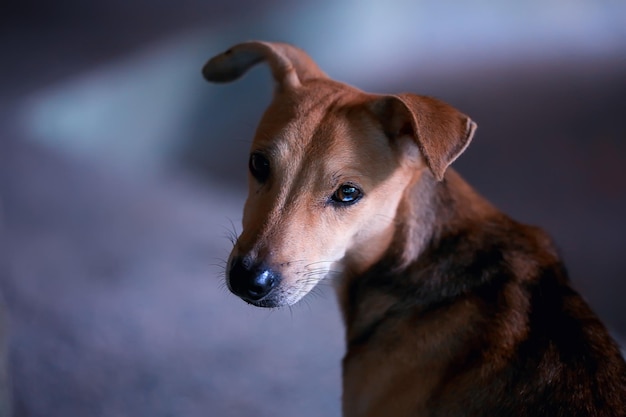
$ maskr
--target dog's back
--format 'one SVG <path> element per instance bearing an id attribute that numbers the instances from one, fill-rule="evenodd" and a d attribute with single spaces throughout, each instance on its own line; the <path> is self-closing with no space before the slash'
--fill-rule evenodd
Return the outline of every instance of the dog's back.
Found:
<path id="1" fill-rule="evenodd" d="M 626 416 L 626 366 L 618 348 L 603 325 L 580 296 L 572 289 L 565 269 L 549 238 L 539 229 L 517 223 L 485 203 L 453 172 L 449 172 L 445 181 L 431 185 L 435 207 L 429 209 L 436 214 L 435 226 L 421 255 L 403 270 L 394 269 L 395 262 L 390 259 L 349 283 L 345 289 L 347 301 L 348 351 L 344 364 L 344 415 L 514 416 Z M 417 218 L 415 211 L 425 212 L 423 207 L 414 207 L 405 214 Z"/>

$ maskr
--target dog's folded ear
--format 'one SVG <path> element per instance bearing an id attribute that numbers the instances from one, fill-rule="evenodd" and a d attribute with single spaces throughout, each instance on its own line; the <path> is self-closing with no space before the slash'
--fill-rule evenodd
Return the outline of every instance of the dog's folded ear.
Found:
<path id="1" fill-rule="evenodd" d="M 280 87 L 295 88 L 307 80 L 317 78 L 328 78 L 325 74 L 305 52 L 298 48 L 288 44 L 256 41 L 250 41 L 233 46 L 225 52 L 210 59 L 204 66 L 202 72 L 206 80 L 220 83 L 233 81 L 239 78 L 255 65 L 261 62 L 266 61 L 270 67 L 273 77 Z"/>
<path id="2" fill-rule="evenodd" d="M 381 122 L 386 134 L 392 138 L 404 135 L 409 135 L 413 137 L 419 148 L 425 162 L 437 180 L 441 181 L 447 168 L 468 146 L 473 136 L 477 126 L 471 119 L 451 106 L 434 98 L 409 94 L 400 94 L 377 99 L 372 103 L 371 108 Z"/>

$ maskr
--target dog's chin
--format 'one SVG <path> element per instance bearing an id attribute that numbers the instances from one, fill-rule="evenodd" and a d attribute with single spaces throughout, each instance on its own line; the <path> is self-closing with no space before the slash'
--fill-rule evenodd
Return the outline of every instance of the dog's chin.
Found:
<path id="1" fill-rule="evenodd" d="M 282 303 L 278 300 L 268 296 L 268 297 L 264 298 L 260 300 L 253 301 L 242 298 L 245 302 L 256 307 L 267 308 L 276 308 L 288 305 L 283 303 Z"/>
<path id="2" fill-rule="evenodd" d="M 247 303 L 254 306 L 264 308 L 276 308 L 292 306 L 301 300 L 305 296 L 306 296 L 312 288 L 300 289 L 291 288 L 287 289 L 279 287 L 260 300 L 253 300 L 242 298 L 241 299 Z"/>

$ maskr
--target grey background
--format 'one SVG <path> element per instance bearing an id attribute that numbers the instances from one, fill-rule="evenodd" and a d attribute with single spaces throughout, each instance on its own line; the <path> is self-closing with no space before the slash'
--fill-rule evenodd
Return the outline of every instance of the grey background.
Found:
<path id="1" fill-rule="evenodd" d="M 377 1 L 348 2 L 228 1 L 59 1 L 30 0 L 6 4 L 0 16 L 0 202 L 0 282 L 9 324 L 9 355 L 16 416 L 339 416 L 340 360 L 343 353 L 342 324 L 331 287 L 322 284 L 320 293 L 289 309 L 270 311 L 249 307 L 228 292 L 223 285 L 223 263 L 229 251 L 228 234 L 239 228 L 245 185 L 247 150 L 257 119 L 270 98 L 272 86 L 266 69 L 256 69 L 235 85 L 208 86 L 199 75 L 205 60 L 235 43 L 252 38 L 288 41 L 304 47 L 331 76 L 374 92 L 408 91 L 441 97 L 471 116 L 480 125 L 472 145 L 454 166 L 490 200 L 517 219 L 544 227 L 554 236 L 568 264 L 574 283 L 618 338 L 626 334 L 625 280 L 626 198 L 626 5 L 611 1 L 531 1 L 527 2 Z"/>

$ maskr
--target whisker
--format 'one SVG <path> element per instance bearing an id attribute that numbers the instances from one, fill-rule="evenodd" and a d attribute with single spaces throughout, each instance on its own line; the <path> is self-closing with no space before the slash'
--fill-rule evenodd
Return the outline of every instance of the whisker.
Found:
<path id="1" fill-rule="evenodd" d="M 228 239 L 234 248 L 234 246 L 236 246 L 238 239 L 239 234 L 235 225 L 233 221 L 228 216 L 227 219 L 229 221 L 230 227 L 222 226 L 223 227 L 225 231 L 225 235 L 224 237 Z"/>
<path id="2" fill-rule="evenodd" d="M 227 284 L 225 279 L 219 281 L 218 287 L 221 291 L 228 292 L 229 292 Z"/>
<path id="3" fill-rule="evenodd" d="M 331 263 L 331 264 L 335 262 L 336 261 L 317 261 L 315 262 L 310 263 L 306 265 L 305 264 L 305 268 L 309 268 L 310 266 L 320 264 L 327 263 Z"/>
<path id="4" fill-rule="evenodd" d="M 384 219 L 389 221 L 389 223 L 399 223 L 399 221 L 396 217 L 383 214 L 379 214 L 381 213 L 373 215 L 376 217 L 380 217 Z"/>

